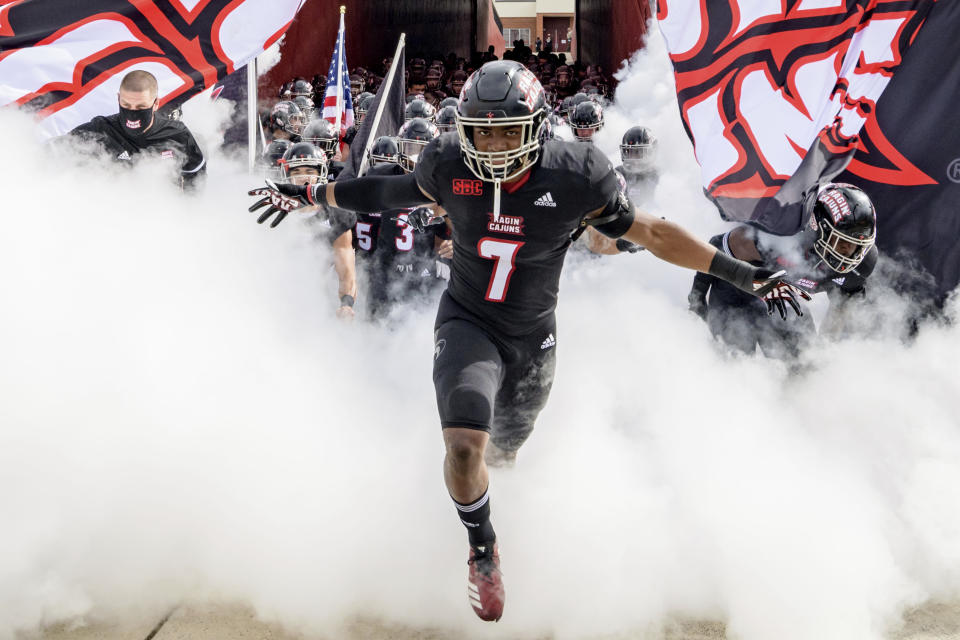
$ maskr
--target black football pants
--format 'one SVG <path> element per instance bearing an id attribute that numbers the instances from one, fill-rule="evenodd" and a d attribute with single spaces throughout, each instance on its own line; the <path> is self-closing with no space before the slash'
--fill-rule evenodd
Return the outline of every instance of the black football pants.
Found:
<path id="1" fill-rule="evenodd" d="M 483 326 L 483 322 L 456 302 L 445 292 L 441 300 L 436 323 L 433 376 L 442 428 L 459 427 L 488 431 L 495 446 L 507 452 L 515 452 L 531 434 L 536 418 L 545 405 L 552 385 L 555 369 L 556 329 L 553 317 L 541 327 L 526 336 L 515 337 L 502 335 Z"/>

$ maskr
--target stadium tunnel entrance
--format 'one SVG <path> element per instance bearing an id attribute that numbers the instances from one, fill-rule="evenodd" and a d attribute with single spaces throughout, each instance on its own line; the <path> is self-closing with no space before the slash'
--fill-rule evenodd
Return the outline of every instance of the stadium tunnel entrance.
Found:
<path id="1" fill-rule="evenodd" d="M 503 26 L 491 0 L 451 0 L 440 3 L 429 0 L 344 0 L 340 2 L 325 0 L 306 4 L 292 24 L 281 47 L 281 61 L 260 79 L 261 97 L 273 97 L 284 82 L 295 76 L 311 77 L 326 74 L 339 23 L 339 6 L 346 6 L 346 39 L 347 59 L 350 69 L 360 66 L 380 74 L 384 59 L 393 55 L 400 32 L 406 33 L 407 55 L 454 52 L 468 59 L 473 51 L 485 51 L 491 44 L 500 58 L 506 45 L 502 35 Z M 646 24 L 652 13 L 649 0 L 576 0 L 575 23 L 577 59 L 589 63 L 600 64 L 611 74 L 635 51 L 643 46 Z"/>

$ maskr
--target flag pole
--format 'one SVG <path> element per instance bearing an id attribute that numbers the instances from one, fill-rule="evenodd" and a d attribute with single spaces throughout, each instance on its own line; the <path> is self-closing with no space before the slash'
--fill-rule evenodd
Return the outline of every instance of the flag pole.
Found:
<path id="1" fill-rule="evenodd" d="M 257 57 L 254 57 L 247 65 L 247 107 L 248 129 L 248 172 L 253 173 L 256 163 L 258 146 L 257 129 L 260 124 L 259 120 L 258 101 L 258 72 Z M 262 124 L 260 127 L 262 135 Z"/>
<path id="2" fill-rule="evenodd" d="M 377 131 L 386 103 L 386 92 L 381 97 L 373 122 L 363 155 L 358 173 L 358 177 L 363 176 L 368 168 L 368 162 L 369 152 L 376 140 L 373 134 Z M 401 33 L 393 60 L 387 76 L 382 85 L 387 92 L 391 89 L 397 66 L 401 56 L 405 43 L 405 33 Z"/>
<path id="3" fill-rule="evenodd" d="M 338 37 L 340 41 L 340 47 L 338 47 L 337 74 L 337 95 L 335 128 L 339 137 L 341 129 L 341 124 L 343 92 L 343 72 L 342 65 L 345 54 L 345 28 L 344 15 L 346 10 L 346 6 L 340 5 L 340 21 Z"/>

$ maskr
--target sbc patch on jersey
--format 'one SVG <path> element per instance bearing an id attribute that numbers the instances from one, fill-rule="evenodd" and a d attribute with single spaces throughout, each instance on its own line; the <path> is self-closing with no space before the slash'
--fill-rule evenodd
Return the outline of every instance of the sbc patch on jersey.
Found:
<path id="1" fill-rule="evenodd" d="M 483 182 L 479 180 L 465 179 L 454 179 L 452 183 L 452 191 L 454 195 L 469 196 L 483 196 Z"/>

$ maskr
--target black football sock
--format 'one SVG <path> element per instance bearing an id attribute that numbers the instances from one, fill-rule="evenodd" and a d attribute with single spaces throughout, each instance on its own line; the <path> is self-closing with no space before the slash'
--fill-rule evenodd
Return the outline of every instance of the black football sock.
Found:
<path id="1" fill-rule="evenodd" d="M 462 504 L 454 500 L 460 519 L 467 529 L 470 544 L 475 547 L 492 545 L 496 541 L 496 536 L 490 520 L 489 491 L 485 490 L 482 496 L 471 504 Z"/>

